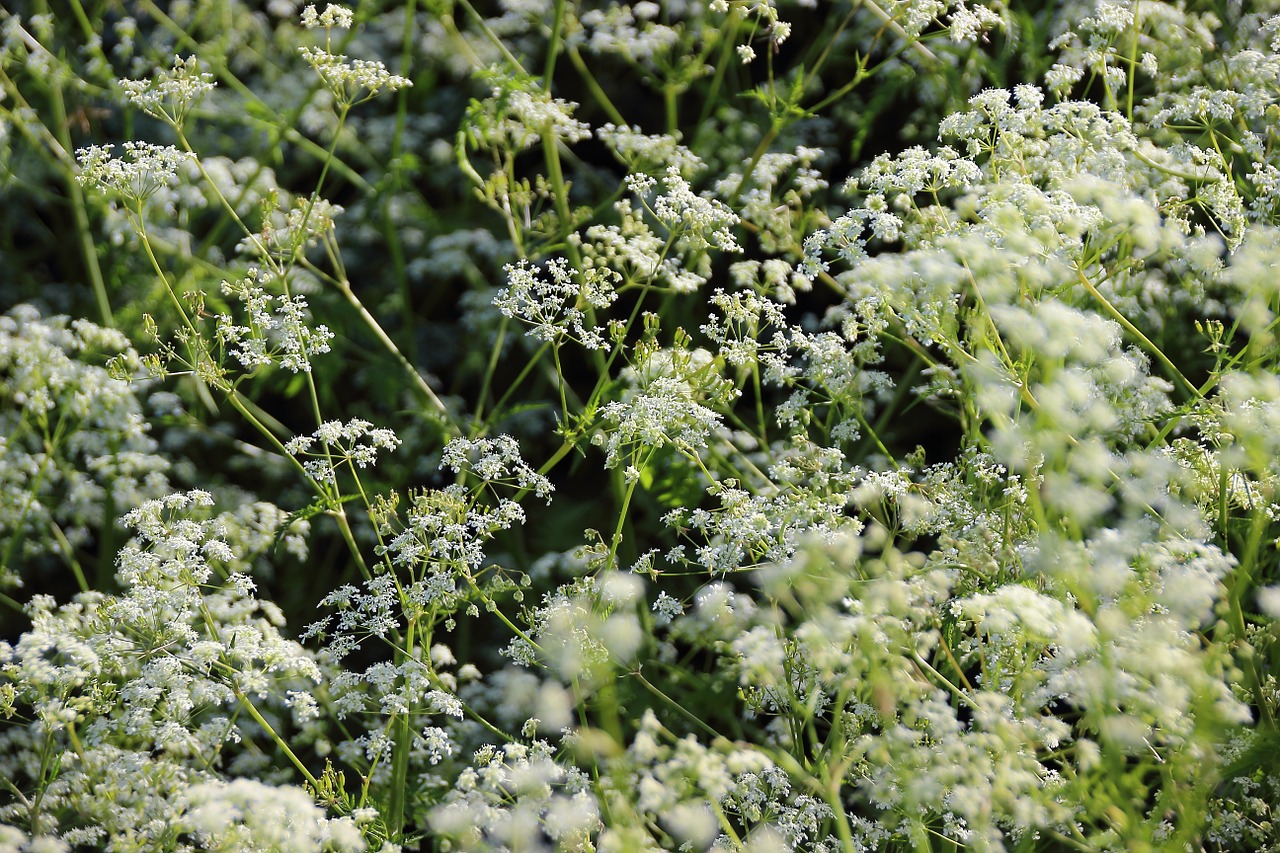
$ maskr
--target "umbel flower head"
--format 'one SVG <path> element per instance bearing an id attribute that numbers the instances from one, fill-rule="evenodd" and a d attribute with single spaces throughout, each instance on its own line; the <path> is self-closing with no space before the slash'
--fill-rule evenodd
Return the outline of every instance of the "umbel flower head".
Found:
<path id="1" fill-rule="evenodd" d="M 305 8 L 302 17 L 303 26 L 311 29 L 323 27 L 325 31 L 325 48 L 300 47 L 299 51 L 317 73 L 334 98 L 336 109 L 343 111 L 371 99 L 384 90 L 392 92 L 412 86 L 411 80 L 391 74 L 380 61 L 353 59 L 330 51 L 330 30 L 334 27 L 350 28 L 354 20 L 353 12 L 345 7 L 329 4 L 323 13 L 318 13 L 312 4 Z"/>
<path id="2" fill-rule="evenodd" d="M 213 90 L 216 85 L 209 73 L 200 71 L 197 58 L 193 56 L 184 58 L 175 55 L 172 70 L 159 72 L 151 81 L 126 79 L 118 81 L 128 101 L 152 117 L 162 120 L 177 128 L 182 126 L 189 111 L 205 94 Z"/>
<path id="3" fill-rule="evenodd" d="M 113 157 L 111 153 L 113 145 L 94 145 L 77 150 L 76 155 L 81 170 L 77 180 L 82 186 L 94 187 L 111 195 L 116 195 L 131 208 L 139 208 L 143 202 L 174 184 L 179 166 L 195 156 L 171 146 L 161 146 L 140 142 L 124 142 L 125 158 Z"/>

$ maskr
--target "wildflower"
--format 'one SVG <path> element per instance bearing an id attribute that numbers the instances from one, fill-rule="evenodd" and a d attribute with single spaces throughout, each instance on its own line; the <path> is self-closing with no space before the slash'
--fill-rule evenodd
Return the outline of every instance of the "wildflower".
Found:
<path id="1" fill-rule="evenodd" d="M 184 58 L 175 55 L 172 70 L 158 74 L 151 80 L 121 80 L 117 82 L 130 103 L 152 116 L 181 129 L 190 111 L 203 96 L 215 88 L 211 73 L 200 72 L 198 58 L 194 56 Z"/>
<path id="2" fill-rule="evenodd" d="M 314 29 L 322 27 L 326 29 L 335 28 L 350 29 L 355 21 L 353 13 L 349 8 L 335 4 L 327 4 L 323 13 L 317 13 L 316 6 L 308 4 L 304 9 L 302 15 L 302 26 L 308 29 Z"/>
<path id="3" fill-rule="evenodd" d="M 360 832 L 350 818 L 328 819 L 307 793 L 298 788 L 270 786 L 247 778 L 228 782 L 210 782 L 193 785 L 185 794 L 185 814 L 182 821 L 208 850 L 253 848 L 297 852 L 322 850 L 340 853 L 363 851 L 366 847 Z"/>
<path id="4" fill-rule="evenodd" d="M 406 78 L 390 73 L 382 62 L 374 60 L 350 59 L 344 55 L 336 55 L 322 49 L 302 47 L 298 50 L 316 72 L 325 86 L 334 98 L 335 105 L 341 112 L 372 99 L 383 91 L 392 92 L 412 86 L 412 82 Z"/>
<path id="5" fill-rule="evenodd" d="M 232 356 L 247 370 L 251 372 L 262 366 L 277 364 L 293 373 L 311 372 L 311 360 L 313 356 L 329 352 L 334 334 L 325 325 L 311 326 L 307 321 L 307 298 L 301 295 L 285 295 L 277 297 L 267 293 L 262 285 L 272 283 L 274 276 L 265 270 L 251 267 L 245 277 L 234 282 L 223 281 L 222 292 L 243 302 L 249 325 L 238 325 L 229 314 L 220 314 L 217 319 L 216 338 L 221 345 L 230 347 Z"/>
<path id="6" fill-rule="evenodd" d="M 322 483 L 334 483 L 338 466 L 345 463 L 353 471 L 357 468 L 365 468 L 375 464 L 378 452 L 382 450 L 394 450 L 401 442 L 394 432 L 385 428 L 374 428 L 372 424 L 361 419 L 352 419 L 345 423 L 338 421 L 325 422 L 310 435 L 296 436 L 285 443 L 285 450 L 295 457 L 310 456 L 302 465 L 310 477 Z M 318 442 L 320 448 L 312 450 Z"/>
<path id="7" fill-rule="evenodd" d="M 494 298 L 493 303 L 506 317 L 517 317 L 532 326 L 527 333 L 540 340 L 559 344 L 563 340 L 574 340 L 588 349 L 610 349 L 610 344 L 592 323 L 589 313 L 607 308 L 618 298 L 614 285 L 622 279 L 619 273 L 606 269 L 595 268 L 579 273 L 570 270 L 567 260 L 559 258 L 547 262 L 544 274 L 524 262 L 506 265 L 508 284 Z"/>
<path id="8" fill-rule="evenodd" d="M 179 167 L 195 156 L 169 146 L 160 146 L 139 142 L 125 142 L 123 146 L 127 159 L 111 157 L 112 145 L 95 145 L 77 150 L 76 155 L 80 170 L 77 180 L 82 186 L 93 186 L 104 192 L 119 196 L 131 208 L 140 208 L 142 203 L 175 184 Z"/>

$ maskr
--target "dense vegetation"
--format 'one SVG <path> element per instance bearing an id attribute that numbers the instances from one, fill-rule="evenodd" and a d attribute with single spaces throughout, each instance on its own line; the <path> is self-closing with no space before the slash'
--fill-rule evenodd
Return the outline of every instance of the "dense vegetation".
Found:
<path id="1" fill-rule="evenodd" d="M 0 851 L 793 850 L 1280 850 L 1280 635 L 1280 3 L 1266 2 L 867 0 L 828 3 L 367 0 L 354 9 L 277 0 L 30 0 L 0 11 L 0 711 Z"/>

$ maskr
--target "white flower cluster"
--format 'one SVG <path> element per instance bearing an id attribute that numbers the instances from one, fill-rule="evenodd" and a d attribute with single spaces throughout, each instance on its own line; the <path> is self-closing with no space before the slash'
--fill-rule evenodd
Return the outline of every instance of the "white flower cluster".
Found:
<path id="1" fill-rule="evenodd" d="M 232 356 L 250 373 L 264 366 L 277 365 L 293 373 L 311 373 L 313 356 L 329 352 L 334 334 L 324 324 L 313 326 L 308 322 L 306 297 L 302 295 L 272 295 L 263 287 L 277 280 L 276 274 L 252 266 L 244 277 L 233 282 L 223 281 L 221 292 L 242 302 L 248 325 L 239 325 L 230 314 L 220 314 L 217 318 L 216 339 L 221 346 L 229 348 Z"/>
<path id="2" fill-rule="evenodd" d="M 319 14 L 315 6 L 310 4 L 303 8 L 301 21 L 304 28 L 310 29 L 323 28 L 327 30 L 333 28 L 350 29 L 354 23 L 354 15 L 351 9 L 337 4 L 327 4 L 325 10 Z"/>
<path id="3" fill-rule="evenodd" d="M 185 57 L 175 56 L 172 69 L 158 74 L 152 80 L 119 80 L 118 84 L 129 102 L 151 116 L 162 120 L 177 128 L 182 127 L 189 112 L 202 97 L 215 88 L 212 75 L 199 70 L 199 62 L 196 56 Z"/>
<path id="4" fill-rule="evenodd" d="M 734 208 L 743 221 L 755 226 L 760 247 L 767 253 L 793 259 L 805 235 L 815 222 L 826 222 L 813 203 L 817 194 L 828 188 L 829 184 L 819 163 L 825 156 L 824 149 L 801 145 L 790 151 L 769 151 L 753 162 L 749 175 L 734 168 L 716 182 L 714 191 L 720 198 L 735 199 Z M 777 262 L 783 258 L 769 258 Z"/>
<path id="5" fill-rule="evenodd" d="M 355 19 L 350 8 L 328 3 L 324 12 L 317 14 L 314 5 L 307 5 L 302 14 L 302 24 L 306 29 L 325 28 L 325 48 L 301 47 L 297 49 L 315 71 L 333 99 L 335 108 L 343 115 L 352 107 L 370 100 L 383 92 L 393 92 L 413 86 L 412 81 L 402 76 L 391 74 L 380 60 L 349 59 L 346 55 L 330 53 L 331 28 L 351 28 Z"/>
<path id="6" fill-rule="evenodd" d="M 425 490 L 414 493 L 402 527 L 398 532 L 387 526 L 383 534 L 392 536 L 380 552 L 390 555 L 392 564 L 409 568 L 419 577 L 407 591 L 408 600 L 422 609 L 456 601 L 455 579 L 460 576 L 470 581 L 485 561 L 484 546 L 497 532 L 525 522 L 525 510 L 512 498 L 501 495 L 496 487 L 533 492 L 549 501 L 553 487 L 545 477 L 536 473 L 521 459 L 516 441 L 507 435 L 492 439 L 455 439 L 447 445 L 440 464 L 460 474 L 467 470 L 477 482 L 471 489 L 461 481 L 441 490 Z M 498 499 L 493 507 L 486 506 L 479 496 L 486 491 Z"/>
<path id="7" fill-rule="evenodd" d="M 480 142 L 500 150 L 523 151 L 543 142 L 544 137 L 569 143 L 578 142 L 591 136 L 590 127 L 573 116 L 578 104 L 554 97 L 535 80 L 517 77 L 501 72 L 494 72 L 495 84 L 488 98 L 473 105 L 468 130 Z"/>
<path id="8" fill-rule="evenodd" d="M 299 691 L 320 678 L 320 670 L 302 648 L 282 635 L 283 616 L 276 605 L 255 599 L 253 579 L 227 568 L 231 563 L 256 557 L 246 547 L 257 536 L 242 537 L 235 514 L 207 517 L 214 500 L 206 492 L 194 491 L 146 502 L 124 516 L 135 535 L 120 552 L 118 577 L 125 590 L 119 596 L 88 591 L 59 608 L 50 596 L 35 596 L 26 609 L 33 626 L 12 646 L 0 642 L 0 670 L 17 691 L 12 698 L 29 716 L 29 724 L 9 729 L 0 749 L 0 767 L 7 779 L 40 781 L 44 794 L 43 826 L 59 832 L 68 843 L 91 844 L 128 835 L 148 847 L 183 829 L 182 792 L 223 768 L 247 774 L 270 760 L 271 748 L 242 751 L 235 744 L 264 734 L 241 710 L 249 703 L 271 704 L 291 688 Z M 41 757 L 55 751 L 67 755 L 60 768 L 50 768 Z M 0 820 L 12 820 L 21 802 L 0 807 Z"/>
<path id="9" fill-rule="evenodd" d="M 665 841 L 660 849 L 734 849 L 733 824 L 740 822 L 755 842 L 753 850 L 809 850 L 833 853 L 838 848 L 823 830 L 834 814 L 829 804 L 813 794 L 797 790 L 792 778 L 769 758 L 766 751 L 724 741 L 708 746 L 691 735 L 679 738 L 646 710 L 618 770 L 634 793 L 637 813 L 631 820 L 650 822 Z M 612 821 L 601 837 L 602 844 L 625 845 L 640 827 L 628 821 Z M 851 849 L 874 849 L 875 842 L 887 840 L 887 835 L 872 823 L 859 821 L 855 842 L 867 846 Z"/>
<path id="10" fill-rule="evenodd" d="M 203 850 L 231 853 L 247 850 L 271 850 L 280 853 L 314 853 L 319 850 L 337 853 L 359 853 L 367 848 L 360 831 L 351 818 L 329 819 L 304 790 L 292 787 L 276 787 L 249 779 L 238 779 L 230 782 L 205 782 L 193 785 L 185 791 L 181 807 L 186 811 L 180 825 L 198 839 Z"/>
<path id="11" fill-rule="evenodd" d="M 545 272 L 524 262 L 506 265 L 507 287 L 500 290 L 492 302 L 505 316 L 518 318 L 531 326 L 527 334 L 542 341 L 559 344 L 564 340 L 575 341 L 588 349 L 609 349 L 610 345 L 591 319 L 595 311 L 606 309 L 618 298 L 614 285 L 622 279 L 620 273 L 604 268 L 594 268 L 575 274 L 565 258 L 554 258 L 545 265 Z"/>
<path id="12" fill-rule="evenodd" d="M 662 180 L 666 190 L 654 198 L 651 210 L 654 215 L 676 239 L 679 246 L 696 249 L 713 248 L 729 252 L 742 252 L 731 229 L 740 219 L 724 202 L 693 193 L 690 183 L 681 176 L 678 166 L 671 165 Z M 647 182 L 638 176 L 632 176 L 631 189 L 639 195 L 647 188 Z"/>
<path id="13" fill-rule="evenodd" d="M 332 237 L 335 219 L 344 212 L 344 208 L 321 198 L 311 199 L 297 198 L 285 213 L 278 208 L 266 215 L 259 233 L 246 236 L 237 246 L 237 250 L 245 254 L 272 258 L 282 265 L 291 266 L 303 255 L 303 250 Z"/>
<path id="14" fill-rule="evenodd" d="M 709 257 L 704 253 L 691 255 L 692 268 L 686 265 L 683 253 L 671 251 L 672 234 L 664 238 L 655 233 L 645 220 L 645 210 L 627 201 L 619 201 L 615 207 L 620 221 L 616 224 L 593 224 L 581 235 L 572 235 L 571 240 L 580 247 L 586 268 L 607 267 L 621 274 L 625 283 L 639 282 L 646 286 L 665 287 L 676 293 L 693 293 L 710 277 Z"/>
<path id="15" fill-rule="evenodd" d="M 686 453 L 694 453 L 720 425 L 722 411 L 738 394 L 732 383 L 718 374 L 712 354 L 704 349 L 655 349 L 643 352 L 635 365 L 623 372 L 628 386 L 620 400 L 606 403 L 599 414 L 608 427 L 593 436 L 593 442 L 606 448 L 606 466 L 614 467 L 625 462 L 629 463 L 669 444 Z"/>
<path id="16" fill-rule="evenodd" d="M 323 423 L 311 434 L 296 436 L 285 443 L 286 451 L 296 457 L 310 457 L 302 463 L 307 474 L 319 483 L 334 484 L 339 466 L 346 464 L 353 471 L 375 465 L 379 450 L 392 451 L 402 443 L 392 430 L 385 428 L 375 428 L 370 422 L 356 418 L 346 422 L 330 421 Z"/>
<path id="17" fill-rule="evenodd" d="M 351 59 L 344 55 L 336 55 L 320 48 L 300 47 L 299 51 L 316 72 L 327 89 L 333 95 L 335 106 L 341 111 L 372 99 L 384 91 L 393 92 L 412 86 L 412 82 L 406 78 L 390 73 L 381 61 L 373 60 Z"/>
<path id="18" fill-rule="evenodd" d="M 650 0 L 629 4 L 622 3 L 612 4 L 607 9 L 589 9 L 582 12 L 579 19 L 584 31 L 581 37 L 587 49 L 597 54 L 616 54 L 634 61 L 650 63 L 669 53 L 679 41 L 681 34 L 678 28 L 661 21 L 662 9 L 659 4 Z"/>
<path id="19" fill-rule="evenodd" d="M 533 850 L 586 851 L 596 849 L 592 839 L 601 828 L 600 806 L 590 791 L 589 777 L 584 772 L 557 762 L 552 746 L 543 740 L 526 744 L 513 741 L 501 747 L 487 746 L 480 748 L 439 805 L 432 809 L 428 822 L 433 833 L 463 851 L 479 851 L 520 847 Z"/>
<path id="20" fill-rule="evenodd" d="M 442 451 L 441 467 L 451 469 L 456 475 L 466 471 L 488 488 L 503 485 L 525 491 L 531 491 L 538 497 L 549 500 L 554 488 L 548 479 L 534 471 L 522 458 L 517 441 L 509 435 L 500 435 L 492 439 L 486 438 L 469 439 L 462 437 L 452 439 Z"/>
<path id="21" fill-rule="evenodd" d="M 704 167 L 702 160 L 680 143 L 678 135 L 666 134 L 644 134 L 638 127 L 616 126 L 610 122 L 596 128 L 595 133 L 632 172 L 642 172 L 648 174 L 663 174 L 670 168 L 675 167 L 681 176 L 688 178 Z"/>
<path id="22" fill-rule="evenodd" d="M 15 580 L 9 573 L 23 563 L 33 567 L 41 554 L 57 554 L 70 565 L 96 532 L 108 531 L 115 521 L 106 507 L 123 511 L 168 492 L 169 461 L 160 455 L 146 418 L 141 387 L 130 386 L 129 377 L 139 369 L 140 359 L 121 333 L 83 320 L 70 321 L 65 317 L 42 317 L 35 308 L 23 305 L 0 316 L 0 474 L 0 577 Z"/>
<path id="23" fill-rule="evenodd" d="M 77 150 L 76 156 L 80 169 L 77 179 L 82 186 L 92 186 L 106 193 L 118 196 L 131 209 L 139 209 L 145 201 L 174 186 L 180 166 L 193 159 L 193 155 L 170 146 L 159 146 L 142 142 L 124 142 L 125 158 L 112 157 L 112 145 L 94 145 Z"/>

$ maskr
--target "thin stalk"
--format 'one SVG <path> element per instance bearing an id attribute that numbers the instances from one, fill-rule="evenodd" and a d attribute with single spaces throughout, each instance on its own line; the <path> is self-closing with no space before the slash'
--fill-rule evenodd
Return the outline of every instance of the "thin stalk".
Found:
<path id="1" fill-rule="evenodd" d="M 555 0 L 552 15 L 552 29 L 549 40 L 543 74 L 543 90 L 551 91 L 557 57 L 561 46 L 565 8 L 565 0 Z"/>
<path id="2" fill-rule="evenodd" d="M 100 317 L 104 326 L 114 327 L 115 323 L 103 275 L 98 260 L 95 241 L 92 237 L 84 194 L 75 177 L 74 161 L 63 164 L 69 167 L 62 170 L 75 222 L 77 243 L 84 260 L 84 266 L 94 291 Z M 54 126 L 58 133 L 60 143 L 64 152 L 72 152 L 73 146 L 69 130 L 60 78 L 53 74 L 55 81 L 51 91 L 55 122 Z"/>
<path id="3" fill-rule="evenodd" d="M 613 123 L 620 128 L 628 126 L 625 119 L 612 102 L 589 69 L 576 45 L 570 44 L 566 51 L 572 64 L 582 78 L 588 89 L 597 103 L 605 112 Z"/>
<path id="4" fill-rule="evenodd" d="M 89 592 L 90 588 L 82 568 L 74 552 L 73 548 L 60 527 L 56 522 L 51 522 L 50 528 L 62 551 L 65 558 L 75 577 L 81 592 L 85 593 Z"/>
<path id="5" fill-rule="evenodd" d="M 629 522 L 628 510 L 635 491 L 638 479 L 631 479 L 625 483 L 618 519 L 612 537 L 610 548 L 610 564 L 617 568 L 617 555 L 619 547 L 623 540 L 623 534 L 624 528 Z"/>
<path id="6" fill-rule="evenodd" d="M 492 382 L 502 350 L 508 325 L 509 319 L 504 315 L 500 322 L 497 336 L 488 361 L 476 404 L 471 433 L 472 438 L 479 434 L 483 426 L 483 414 L 487 397 L 490 392 Z"/>
<path id="7" fill-rule="evenodd" d="M 267 734 L 272 741 L 283 753 L 314 789 L 319 789 L 320 785 L 319 781 L 309 770 L 293 751 L 286 741 L 279 735 L 271 724 L 264 718 L 244 692 L 237 686 L 233 685 L 232 689 L 236 697 L 250 716 Z"/>
<path id="8" fill-rule="evenodd" d="M 392 762 L 391 797 L 388 818 L 388 823 L 393 832 L 402 834 L 405 823 L 405 808 L 408 790 L 408 767 L 412 741 L 410 726 L 410 714 L 407 710 L 397 716 L 395 723 L 396 732 L 394 751 Z M 413 659 L 416 621 L 410 618 L 403 652 L 399 652 L 398 656 L 403 655 L 403 659 Z"/>
<path id="9" fill-rule="evenodd" d="M 722 44 L 720 54 L 715 64 L 715 73 L 704 100 L 697 122 L 695 134 L 706 126 L 715 105 L 719 103 L 718 96 L 728 68 L 732 65 L 732 52 L 735 46 L 737 35 L 743 20 L 737 15 L 733 15 L 726 31 L 721 33 Z"/>
<path id="10" fill-rule="evenodd" d="M 344 278 L 338 281 L 338 286 L 343 295 L 357 311 L 366 324 L 397 362 L 406 372 L 423 397 L 441 414 L 450 425 L 456 427 L 446 407 L 417 370 L 401 352 L 395 343 L 354 293 L 349 281 Z"/>
<path id="11" fill-rule="evenodd" d="M 735 189 L 727 201 L 732 206 L 743 191 L 760 161 L 780 132 L 781 124 L 777 118 L 771 121 L 770 128 L 761 139 L 753 153 Z"/>
<path id="12" fill-rule="evenodd" d="M 560 228 L 568 232 L 572 230 L 572 215 L 568 195 L 568 186 L 565 181 L 559 153 L 559 142 L 550 130 L 545 130 L 542 134 L 542 141 L 549 180 L 552 186 L 555 206 L 560 222 Z M 582 257 L 575 243 L 569 242 L 566 247 L 569 258 L 575 269 L 582 270 Z"/>
<path id="13" fill-rule="evenodd" d="M 720 739 L 722 735 L 696 715 L 650 682 L 642 675 L 639 669 L 628 674 L 635 679 L 649 692 L 666 703 L 695 725 L 701 729 L 713 739 Z"/>
<path id="14" fill-rule="evenodd" d="M 500 412 L 507 401 L 539 363 L 544 355 L 553 345 L 549 342 L 545 342 L 527 361 L 516 378 L 494 405 L 493 409 L 495 413 Z M 480 433 L 476 432 L 473 437 Z"/>
<path id="15" fill-rule="evenodd" d="M 1093 298 L 1103 307 L 1104 311 L 1140 342 L 1145 350 L 1159 361 L 1189 392 L 1193 399 L 1200 399 L 1200 391 L 1187 379 L 1170 359 L 1131 322 L 1102 295 L 1084 273 L 1077 266 L 1076 271 L 1078 279 Z"/>

